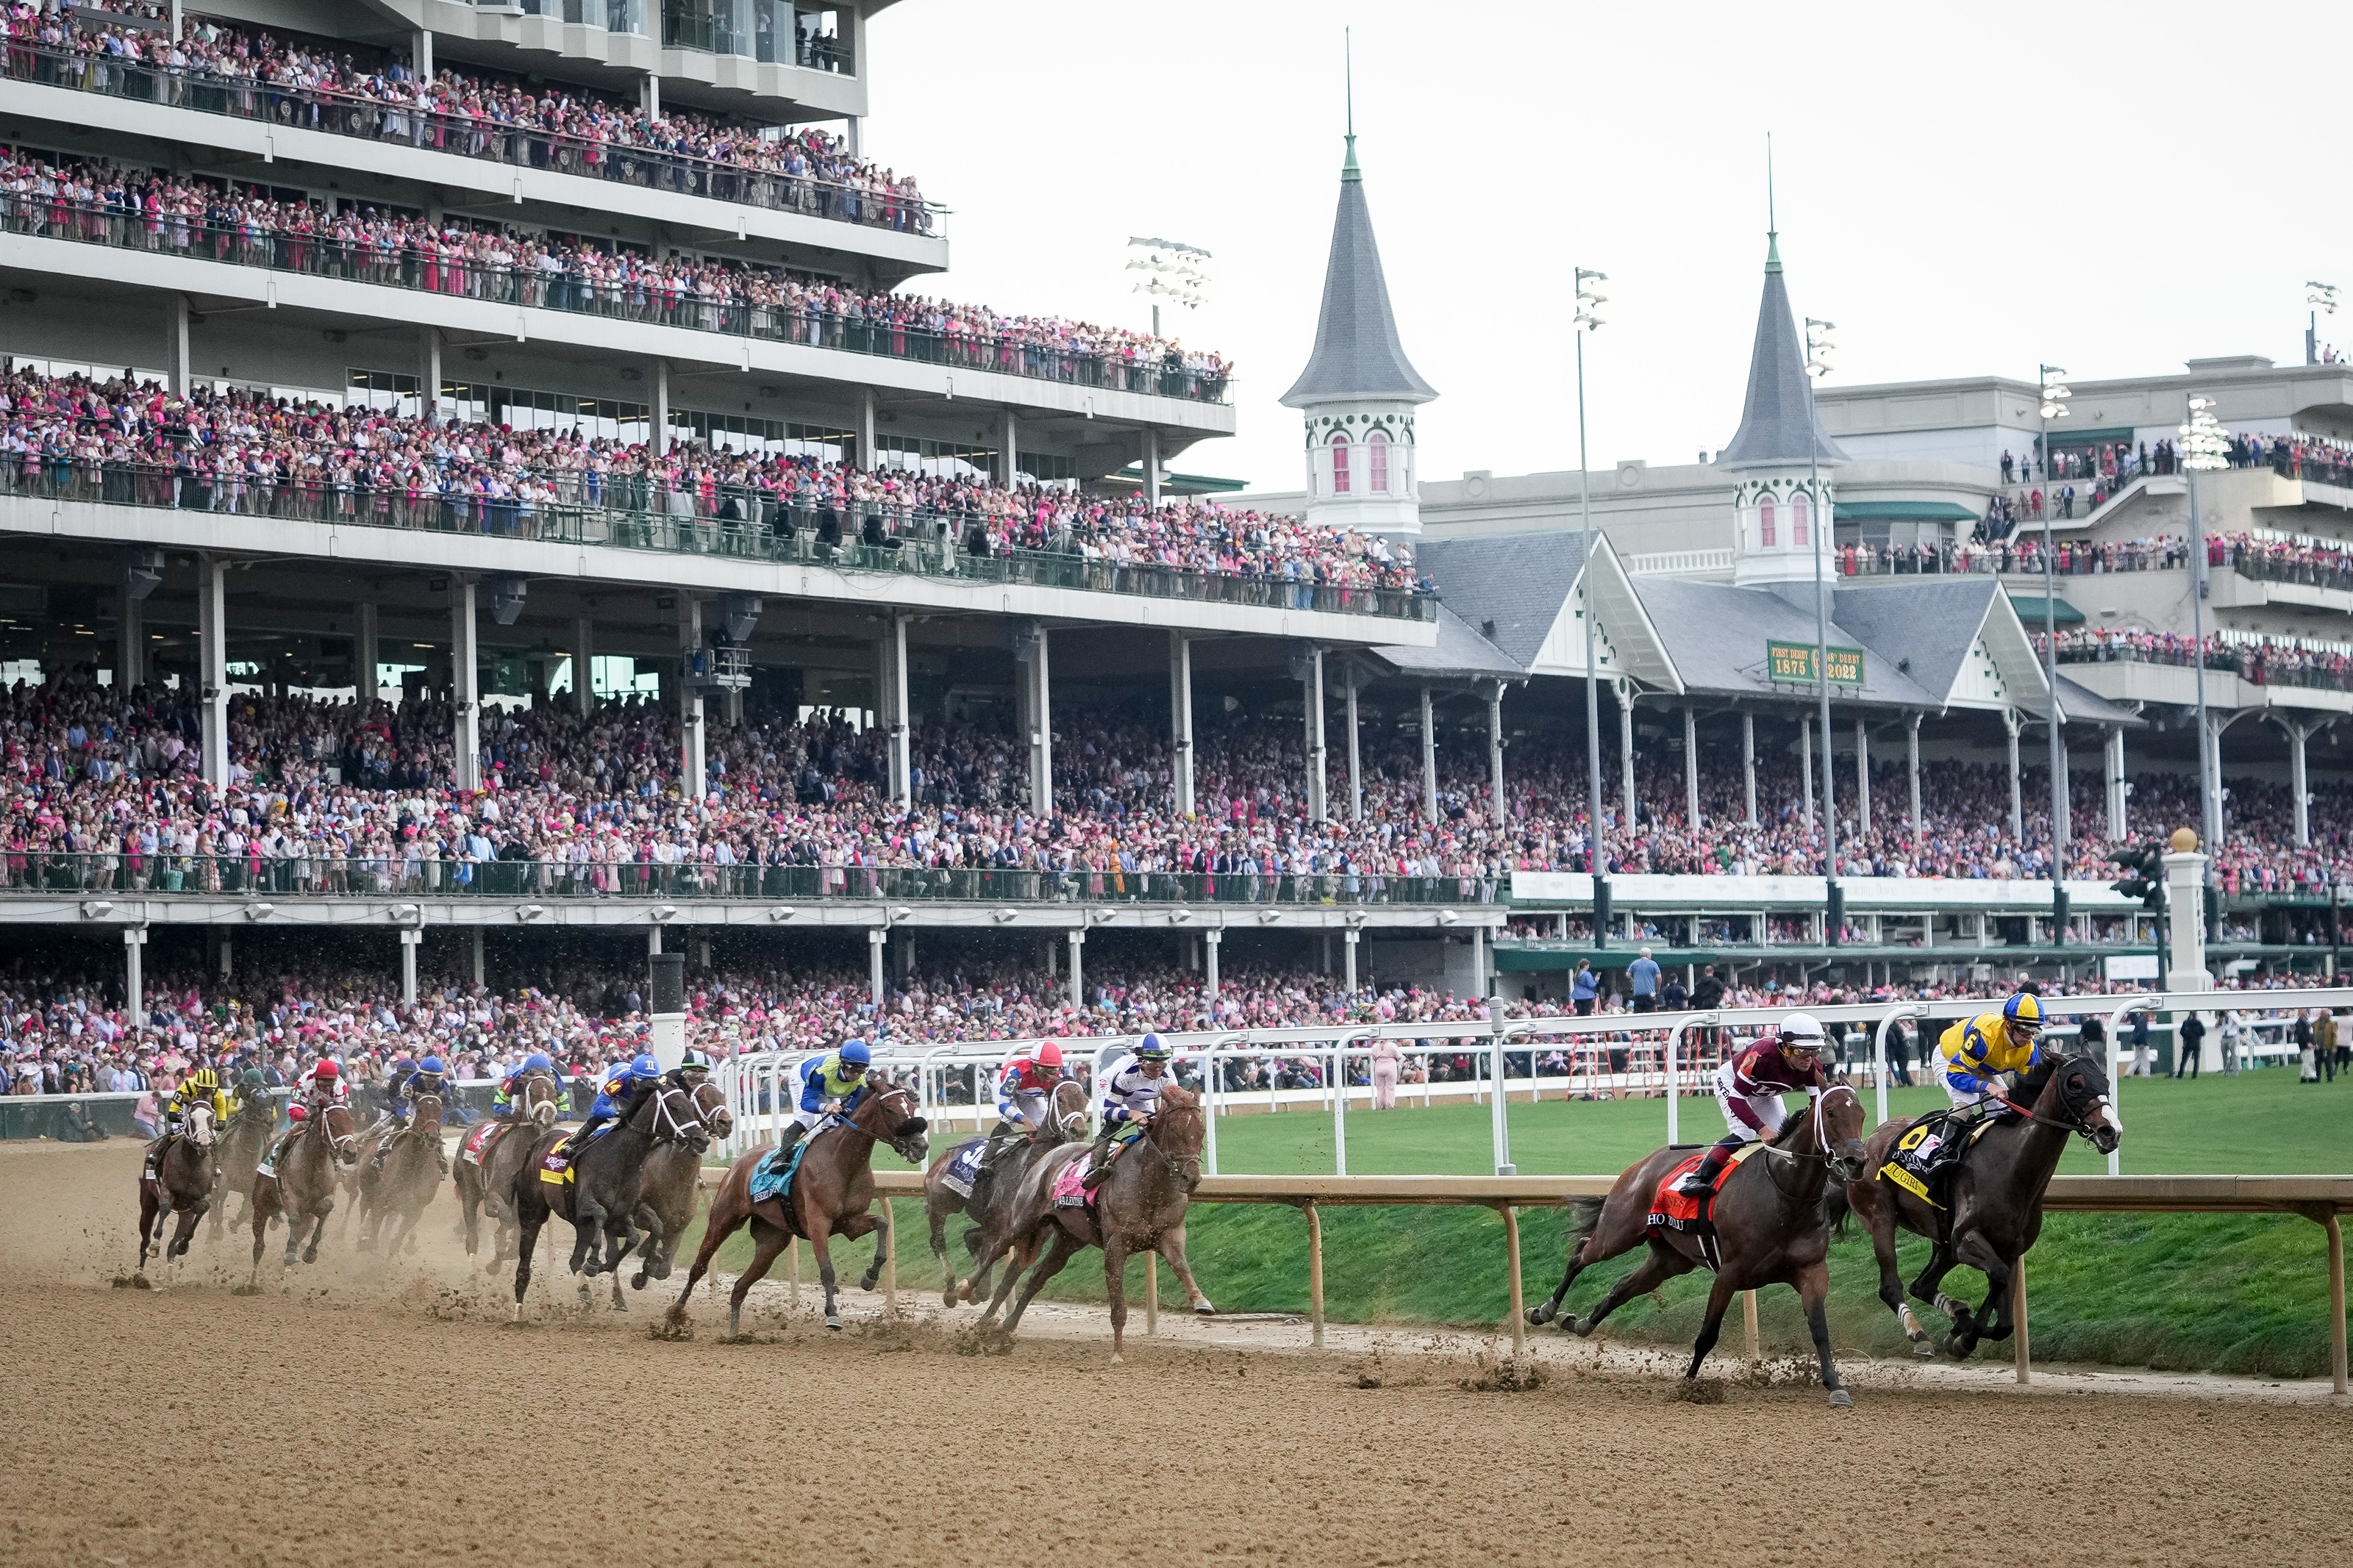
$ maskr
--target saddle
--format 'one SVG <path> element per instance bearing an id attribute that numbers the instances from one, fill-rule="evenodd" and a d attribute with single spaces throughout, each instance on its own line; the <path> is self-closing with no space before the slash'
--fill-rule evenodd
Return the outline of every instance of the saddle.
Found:
<path id="1" fill-rule="evenodd" d="M 828 1113 L 787 1149 L 771 1150 L 755 1163 L 747 1180 L 747 1197 L 754 1206 L 775 1199 L 789 1225 L 791 1215 L 790 1193 L 793 1181 L 809 1147 L 820 1134 L 841 1121 L 841 1118 Z"/>
<path id="2" fill-rule="evenodd" d="M 1691 1196 L 1673 1190 L 1678 1183 L 1697 1168 L 1708 1152 L 1704 1148 L 1689 1155 L 1662 1174 L 1654 1191 L 1646 1223 L 1646 1233 L 1655 1236 L 1666 1231 L 1689 1236 L 1699 1244 L 1704 1263 L 1713 1270 L 1722 1266 L 1712 1214 L 1715 1201 L 1725 1183 L 1740 1165 L 1767 1146 L 1761 1142 L 1752 1142 L 1736 1150 L 1716 1176 L 1714 1187 L 1705 1198 Z"/>
<path id="3" fill-rule="evenodd" d="M 1956 1136 L 1952 1124 L 1962 1116 L 1957 1109 L 1930 1113 L 1915 1121 L 1898 1139 L 1876 1174 L 1940 1211 L 1946 1209 L 1952 1178 L 1968 1149 L 2001 1119 L 2000 1112 L 1978 1115 Z"/>

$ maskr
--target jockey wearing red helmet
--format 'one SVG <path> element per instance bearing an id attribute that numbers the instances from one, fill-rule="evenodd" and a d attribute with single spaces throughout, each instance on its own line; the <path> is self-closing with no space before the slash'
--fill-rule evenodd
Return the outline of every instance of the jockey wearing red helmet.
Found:
<path id="1" fill-rule="evenodd" d="M 1059 1043 L 1046 1039 L 1027 1054 L 1011 1059 L 1002 1071 L 997 1091 L 1000 1121 L 989 1134 L 975 1180 L 973 1204 L 977 1204 L 982 1183 L 987 1179 L 1004 1144 L 1023 1132 L 1034 1139 L 1047 1130 L 1052 1091 L 1062 1077 L 1063 1060 Z"/>

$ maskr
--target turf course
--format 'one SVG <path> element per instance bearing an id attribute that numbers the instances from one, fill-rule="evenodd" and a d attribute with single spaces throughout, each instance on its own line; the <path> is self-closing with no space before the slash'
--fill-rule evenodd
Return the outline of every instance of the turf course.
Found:
<path id="1" fill-rule="evenodd" d="M 2291 1215 L 2051 1215 L 2028 1266 L 2037 1359 L 2304 1377 L 2327 1371 L 2326 1242 L 2318 1226 Z M 2353 1167 L 2344 1118 L 2353 1108 L 2353 1082 L 2300 1086 L 2293 1069 L 2267 1068 L 2232 1079 L 2126 1080 L 2120 1094 L 2127 1173 L 2340 1173 Z M 1335 1321 L 1490 1326 L 1502 1321 L 1509 1299 L 1500 1218 L 1485 1211 L 1443 1208 L 1325 1210 L 1326 1309 Z M 1304 1221 L 1294 1210 L 1261 1205 L 1206 1205 L 1189 1224 L 1189 1253 L 1204 1287 L 1226 1310 L 1305 1310 Z M 1665 1141 L 1663 1102 L 1515 1102 L 1510 1108 L 1512 1155 L 1523 1173 L 1614 1173 Z M 1490 1168 L 1489 1108 L 1460 1105 L 1375 1113 L 1355 1108 L 1346 1121 L 1351 1173 L 1485 1173 Z M 1221 1118 L 1219 1170 L 1226 1174 L 1332 1172 L 1332 1116 L 1289 1110 Z M 1902 1336 L 1880 1303 L 1867 1244 L 1857 1231 L 1832 1250 L 1833 1339 L 1841 1354 L 1905 1355 Z M 1696 1273 L 1620 1310 L 1605 1331 L 1627 1339 L 1689 1342 L 1706 1295 L 1706 1276 Z M 1563 1262 L 1562 1213 L 1523 1214 L 1524 1270 L 1531 1300 L 1549 1292 Z M 917 1204 L 900 1202 L 902 1288 L 938 1289 Z M 1767 1348 L 1797 1352 L 1806 1345 L 1794 1292 L 1775 1289 L 1758 1299 Z M 1087 1253 L 1064 1272 L 1050 1293 L 1065 1300 L 1101 1300 L 1100 1258 Z M 1692 1142 L 1722 1131 L 1713 1101 L 1684 1101 L 1682 1135 Z M 1597 1300 L 1631 1259 L 1598 1268 L 1570 1293 L 1573 1308 Z M 1894 1092 L 1890 1112 L 1904 1115 L 1940 1101 L 1934 1089 Z M 2061 1169 L 2096 1174 L 2105 1162 L 2077 1140 Z M 1972 1300 L 1983 1298 L 1982 1277 L 1958 1268 L 1946 1288 Z M 1926 1242 L 1908 1237 L 1900 1251 L 1906 1279 L 1926 1261 Z M 722 1251 L 722 1267 L 738 1268 L 749 1251 L 739 1237 Z"/>

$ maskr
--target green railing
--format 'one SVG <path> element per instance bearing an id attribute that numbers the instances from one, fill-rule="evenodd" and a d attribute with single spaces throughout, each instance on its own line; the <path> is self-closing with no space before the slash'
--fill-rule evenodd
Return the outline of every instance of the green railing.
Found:
<path id="1" fill-rule="evenodd" d="M 457 490 L 290 480 L 117 462 L 90 464 L 58 455 L 0 452 L 0 495 L 313 522 L 337 527 L 364 526 L 828 567 L 849 572 L 905 574 L 992 584 L 1033 586 L 1259 607 L 1429 620 L 1435 616 L 1436 597 L 1409 590 L 1221 574 L 1050 551 L 976 551 L 987 521 L 976 515 L 879 500 L 819 504 L 761 490 L 723 486 L 709 493 L 666 488 L 637 476 L 612 478 L 562 472 L 543 477 L 558 500 L 485 497 Z"/>
<path id="2" fill-rule="evenodd" d="M 1498 879 L 1458 876 L 1400 876 L 1344 871 L 1200 873 L 755 865 L 579 864 L 528 860 L 443 860 L 383 856 L 212 857 L 11 849 L 0 852 L 0 893 L 98 899 L 112 897 L 235 897 L 257 900 L 321 898 L 823 901 L 871 900 L 1092 904 L 1144 903 L 1282 906 L 1480 904 L 1504 901 L 1506 889 Z"/>

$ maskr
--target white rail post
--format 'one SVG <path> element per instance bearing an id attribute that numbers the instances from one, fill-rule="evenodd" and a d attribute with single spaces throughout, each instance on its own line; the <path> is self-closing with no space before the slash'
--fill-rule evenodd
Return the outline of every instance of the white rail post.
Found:
<path id="1" fill-rule="evenodd" d="M 1882 1019 L 1873 1033 L 1873 1067 L 1876 1084 L 1876 1119 L 1883 1123 L 1889 1119 L 1886 1044 L 1888 1031 L 1898 1020 L 1923 1017 L 1926 1012 L 1925 1007 L 1894 1007 Z"/>
<path id="2" fill-rule="evenodd" d="M 1506 1098 L 1503 1091 L 1505 1059 L 1504 1046 L 1504 1003 L 1501 998 L 1491 998 L 1488 1004 L 1491 1032 L 1491 1082 L 1492 1137 L 1494 1174 L 1504 1176 L 1517 1174 L 1510 1155 Z"/>
<path id="3" fill-rule="evenodd" d="M 2120 1117 L 2120 1101 L 2119 1040 L 2124 1020 L 2128 1013 L 2140 1010 L 2155 1011 L 2144 1006 L 2148 998 L 2137 998 L 2120 1006 L 2110 1014 L 2107 1023 L 2107 1074 L 2110 1085 L 2110 1102 Z M 2107 1155 L 2108 1175 L 2121 1175 L 2121 1141 Z"/>
<path id="4" fill-rule="evenodd" d="M 1333 1048 L 1331 1083 L 1334 1093 L 1333 1110 L 1335 1147 L 1335 1174 L 1345 1177 L 1347 1173 L 1345 1111 L 1345 1042 L 1335 1042 Z"/>

